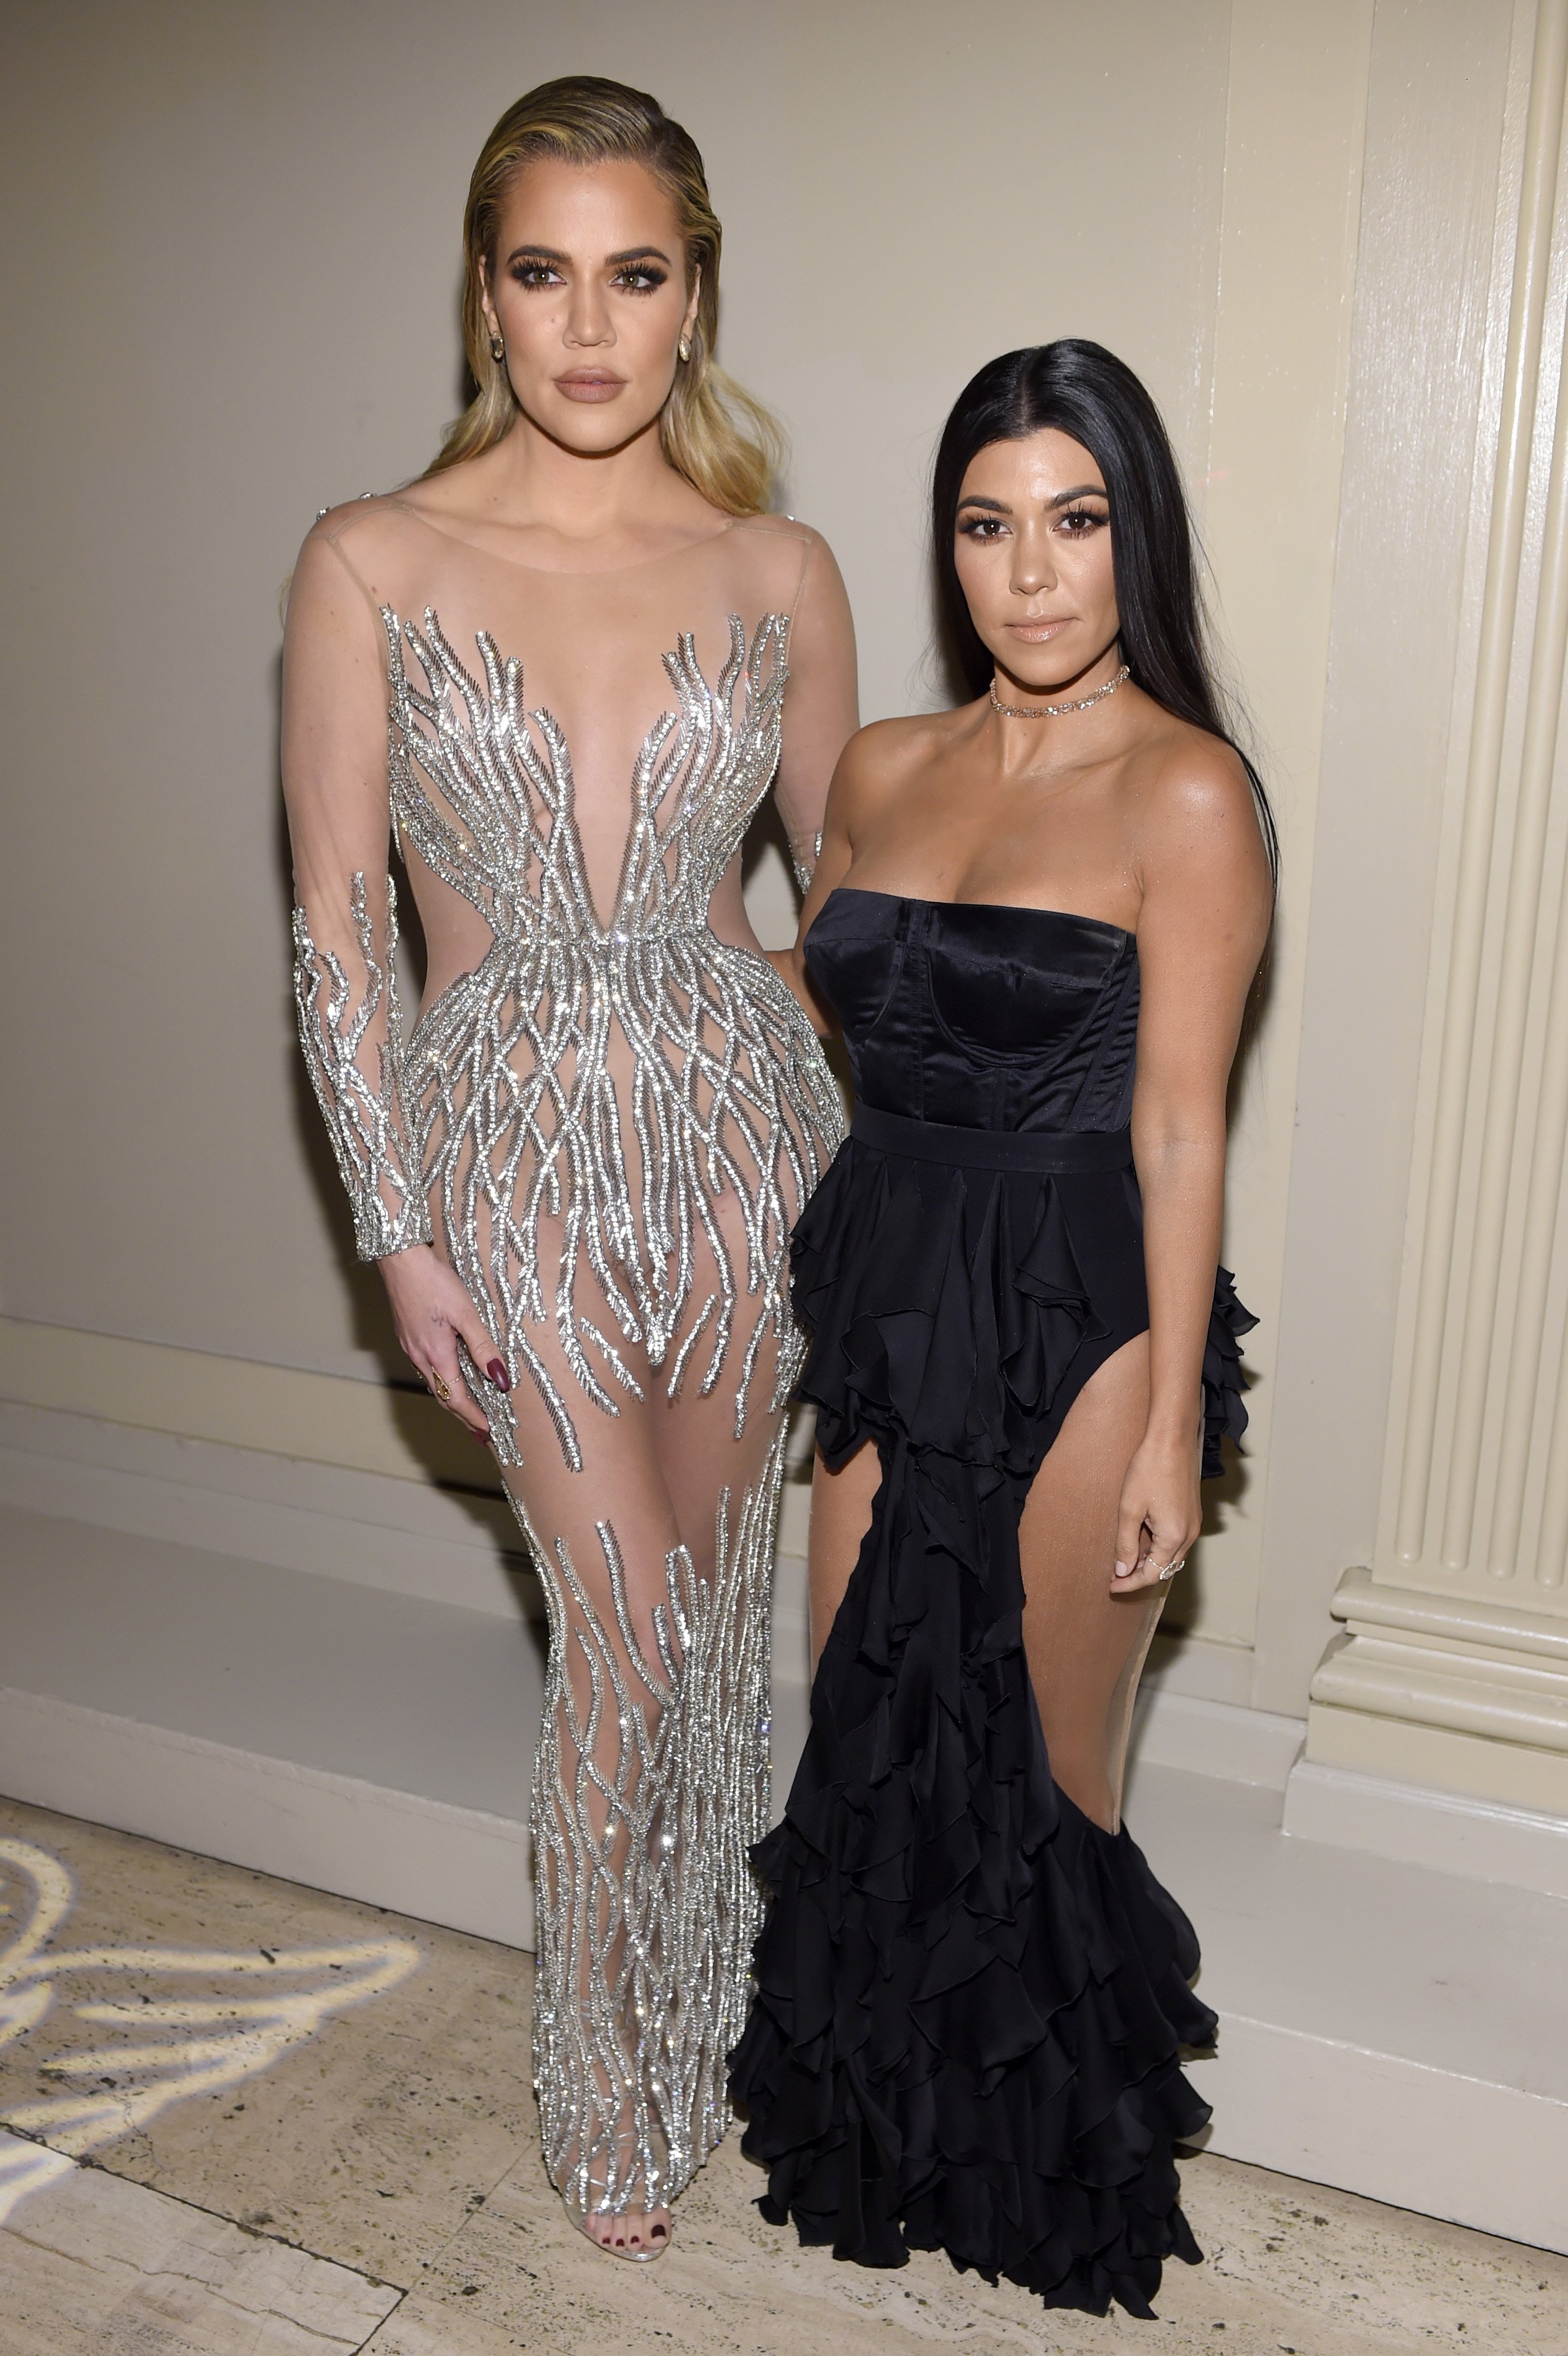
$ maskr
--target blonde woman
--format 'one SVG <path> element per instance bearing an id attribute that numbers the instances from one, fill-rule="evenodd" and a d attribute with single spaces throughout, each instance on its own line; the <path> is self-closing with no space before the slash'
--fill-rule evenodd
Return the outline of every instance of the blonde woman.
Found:
<path id="1" fill-rule="evenodd" d="M 790 1225 L 840 1140 L 840 1106 L 809 1023 L 755 942 L 741 900 L 739 843 L 770 784 L 808 882 L 831 773 L 855 721 L 852 623 L 832 554 L 813 531 L 766 510 L 777 445 L 768 419 L 714 364 L 720 236 L 695 145 L 650 96 L 591 77 L 536 89 L 502 117 L 475 167 L 466 220 L 465 339 L 478 394 L 420 481 L 324 514 L 303 546 L 287 614 L 284 761 L 296 873 L 296 980 L 303 1041 L 367 1257 L 381 1266 L 403 1347 L 439 1399 L 494 1451 L 546 1590 L 551 1655 L 532 1808 L 539 1888 L 534 2057 L 547 2166 L 575 2222 L 607 2251 L 647 2260 L 669 2245 L 671 2203 L 725 2130 L 724 2060 L 743 2022 L 757 1899 L 746 1854 L 767 1826 L 768 1592 L 787 1398 L 799 1367 L 785 1276 Z M 424 1007 L 405 1043 L 396 997 L 388 808 L 429 950 Z"/>

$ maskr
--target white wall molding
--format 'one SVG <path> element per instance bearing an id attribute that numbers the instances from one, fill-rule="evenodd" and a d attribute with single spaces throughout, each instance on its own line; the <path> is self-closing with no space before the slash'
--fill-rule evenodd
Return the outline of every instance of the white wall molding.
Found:
<path id="1" fill-rule="evenodd" d="M 532 1575 L 520 1529 L 489 1464 L 491 1487 L 443 1484 L 414 1460 L 403 1471 L 391 1471 L 373 1445 L 356 1449 L 351 1417 L 310 1456 L 213 1436 L 233 1427 L 232 1399 L 204 1412 L 201 1368 L 178 1367 L 141 1411 L 164 1417 L 162 1424 L 112 1419 L 100 1413 L 0 1397 L 0 1503 L 47 1515 L 509 1616 L 532 1604 Z M 780 1575 L 802 1620 L 810 1481 L 789 1476 L 784 1485 L 779 1539 Z M 357 1438 L 373 1441 L 376 1427 L 361 1414 Z M 72 1383 L 70 1396 L 91 1395 L 85 1385 Z M 205 1361 L 231 1370 L 238 1362 Z"/>
<path id="2" fill-rule="evenodd" d="M 1132 1745 L 1139 1765 L 1159 1765 L 1208 1777 L 1283 1792 L 1302 1748 L 1305 1729 L 1301 1720 L 1155 1686 L 1139 1696 Z"/>
<path id="3" fill-rule="evenodd" d="M 1504 1807 L 1562 1816 L 1568 1833 L 1568 1622 L 1524 1608 L 1510 1598 L 1481 1600 L 1381 1583 L 1359 1568 L 1344 1575 L 1332 1610 L 1347 1625 L 1320 1662 L 1310 1689 L 1306 1756 L 1311 1763 L 1405 1785 L 1425 1783 Z M 1317 1823 L 1339 1821 L 1319 1807 Z"/>
<path id="4" fill-rule="evenodd" d="M 1568 71 L 1568 0 L 1544 0 L 1515 19 L 1526 41 L 1498 180 L 1488 333 L 1497 361 L 1495 412 L 1487 403 L 1470 514 L 1486 541 L 1475 636 L 1457 667 L 1455 741 L 1425 981 L 1425 1037 L 1406 1207 L 1406 1237 L 1374 1570 L 1347 1573 L 1331 1607 L 1347 1630 L 1326 1651 L 1311 1681 L 1307 1758 L 1314 1766 L 1470 1794 L 1485 1803 L 1568 1817 L 1568 1234 L 1560 1218 L 1568 1135 L 1568 809 L 1558 752 L 1568 639 L 1568 402 L 1563 402 L 1568 179 L 1563 147 Z M 1319 1795 L 1314 1822 L 1338 1821 Z"/>
<path id="5" fill-rule="evenodd" d="M 31 1512 L 512 1617 L 532 1581 L 518 1526 L 504 1499 L 371 1472 L 0 1400 L 0 1503 Z"/>
<path id="6" fill-rule="evenodd" d="M 1568 1898 L 1568 1817 L 1480 1799 L 1468 1792 L 1448 1792 L 1302 1759 L 1294 1765 L 1286 1786 L 1283 1829 L 1293 1837 L 1406 1861 L 1439 1870 Z"/>
<path id="7" fill-rule="evenodd" d="M 532 1947 L 533 1911 L 527 1827 L 521 1822 L 281 1759 L 264 1756 L 38 1694 L 0 1688 L 0 1787 L 10 1796 L 522 1948 Z"/>
<path id="8" fill-rule="evenodd" d="M 499 1492 L 493 1462 L 433 1399 L 419 1391 L 6 1316 L 0 1318 L 0 1400 L 416 1482 L 433 1479 Z"/>
<path id="9" fill-rule="evenodd" d="M 1562 2192 L 1568 2177 L 1568 2103 L 1258 2019 L 1227 2011 L 1215 2051 L 1188 2064 L 1193 2083 L 1216 2110 L 1207 2147 L 1232 2158 L 1551 2250 L 1568 2250 L 1568 2217 Z"/>
<path id="10" fill-rule="evenodd" d="M 1538 0 L 1518 188 L 1506 168 L 1498 200 L 1499 248 L 1513 244 L 1500 402 L 1466 767 L 1451 799 L 1455 896 L 1435 930 L 1429 982 L 1430 1018 L 1423 1145 L 1412 1166 L 1409 1258 L 1405 1272 L 1402 1395 L 1391 1424 L 1379 1561 L 1412 1585 L 1445 1584 L 1442 1573 L 1513 1576 L 1520 1564 L 1530 1439 L 1541 1365 L 1554 1201 L 1563 1165 L 1563 1128 L 1526 1067 L 1532 1002 L 1559 1001 L 1565 974 L 1552 938 L 1568 915 L 1547 898 L 1557 732 L 1568 631 L 1568 412 L 1557 404 L 1563 318 L 1549 323 L 1568 60 L 1568 0 Z M 1507 1380 L 1510 1418 L 1502 1452 L 1510 1468 L 1490 1495 L 1482 1495 L 1481 1469 L 1494 1372 Z M 1504 1285 L 1504 1258 L 1520 1248 L 1515 1162 L 1531 1179 L 1523 1255 L 1534 1276 L 1514 1300 Z M 1546 477 L 1541 541 L 1528 528 Z"/>

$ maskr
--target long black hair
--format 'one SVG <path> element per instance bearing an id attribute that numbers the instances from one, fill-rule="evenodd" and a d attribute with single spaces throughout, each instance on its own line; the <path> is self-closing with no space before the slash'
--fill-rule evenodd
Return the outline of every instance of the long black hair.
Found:
<path id="1" fill-rule="evenodd" d="M 1108 497 L 1122 654 L 1133 681 L 1165 710 L 1221 739 L 1237 754 L 1251 783 L 1273 877 L 1278 880 L 1278 833 L 1262 777 L 1241 744 L 1213 671 L 1197 577 L 1191 522 L 1174 452 L 1159 412 L 1142 381 L 1121 359 L 1091 340 L 1064 338 L 1003 355 L 982 368 L 961 392 L 944 426 L 933 473 L 933 544 L 940 622 L 952 661 L 972 695 L 983 694 L 993 675 L 993 659 L 974 626 L 957 573 L 953 550 L 958 504 L 966 470 L 979 452 L 995 442 L 1022 439 L 1046 429 L 1060 430 L 1089 450 L 1102 471 Z"/>

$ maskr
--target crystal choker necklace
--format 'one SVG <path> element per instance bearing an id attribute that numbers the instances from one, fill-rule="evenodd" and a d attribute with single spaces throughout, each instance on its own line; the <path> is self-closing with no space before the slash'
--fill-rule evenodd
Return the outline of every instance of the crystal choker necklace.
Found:
<path id="1" fill-rule="evenodd" d="M 1077 701 L 1030 707 L 1019 707 L 1004 703 L 997 696 L 994 677 L 990 687 L 990 701 L 994 711 L 1002 716 L 1034 719 L 1062 716 L 1088 709 L 1113 693 L 1130 677 L 1130 667 L 1124 663 L 1111 679 L 1091 693 Z"/>

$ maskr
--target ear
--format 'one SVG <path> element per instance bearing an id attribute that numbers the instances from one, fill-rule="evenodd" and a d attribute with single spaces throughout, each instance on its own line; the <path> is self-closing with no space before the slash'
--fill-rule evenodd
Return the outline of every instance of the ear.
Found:
<path id="1" fill-rule="evenodd" d="M 694 327 L 701 296 L 702 278 L 700 264 L 694 272 L 682 324 L 682 331 L 689 335 Z"/>
<path id="2" fill-rule="evenodd" d="M 499 333 L 499 316 L 496 312 L 491 294 L 488 260 L 482 255 L 479 262 L 479 273 L 482 314 L 489 334 L 493 336 Z"/>

